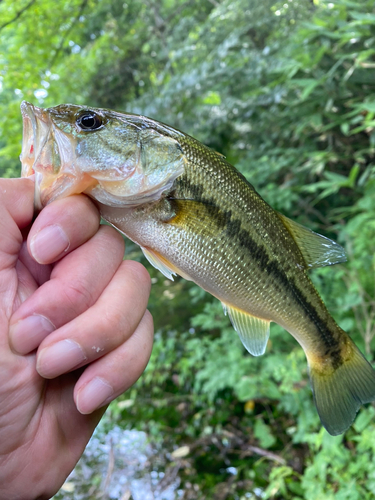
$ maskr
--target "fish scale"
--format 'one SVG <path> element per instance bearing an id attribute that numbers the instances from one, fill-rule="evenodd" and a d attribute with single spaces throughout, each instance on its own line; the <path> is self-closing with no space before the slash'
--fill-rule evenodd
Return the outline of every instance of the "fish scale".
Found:
<path id="1" fill-rule="evenodd" d="M 295 337 L 305 351 L 315 403 L 323 425 L 333 435 L 344 432 L 353 421 L 360 404 L 375 400 L 375 372 L 347 334 L 336 323 L 329 313 L 307 274 L 308 268 L 334 264 L 345 260 L 345 251 L 334 242 L 303 227 L 272 209 L 238 171 L 220 155 L 193 138 L 173 128 L 146 117 L 75 105 L 62 105 L 44 110 L 24 102 L 21 107 L 24 121 L 24 138 L 21 158 L 24 176 L 36 173 L 36 203 L 39 209 L 56 199 L 83 191 L 96 202 L 104 219 L 139 245 L 150 263 L 171 279 L 177 274 L 196 283 L 221 301 L 245 347 L 252 355 L 262 355 L 266 349 L 271 321 L 279 324 Z"/>

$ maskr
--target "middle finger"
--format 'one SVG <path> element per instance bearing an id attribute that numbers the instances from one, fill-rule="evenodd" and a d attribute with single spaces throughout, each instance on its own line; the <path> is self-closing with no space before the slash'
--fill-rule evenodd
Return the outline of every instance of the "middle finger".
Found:
<path id="1" fill-rule="evenodd" d="M 107 354 L 128 340 L 134 332 L 145 313 L 150 290 L 150 278 L 145 268 L 137 262 L 124 260 L 115 275 L 96 303 L 89 309 L 82 314 L 47 337 L 40 346 L 37 355 L 37 369 L 40 375 L 46 378 L 53 378 L 83 366 Z"/>

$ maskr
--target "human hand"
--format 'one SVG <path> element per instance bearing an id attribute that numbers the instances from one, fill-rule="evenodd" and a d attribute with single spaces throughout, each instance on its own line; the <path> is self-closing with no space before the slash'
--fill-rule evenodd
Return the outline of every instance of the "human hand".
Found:
<path id="1" fill-rule="evenodd" d="M 29 179 L 0 179 L 0 500 L 16 500 L 47 499 L 57 492 L 81 455 L 108 403 L 131 386 L 143 372 L 151 352 L 153 327 L 151 316 L 146 309 L 150 286 L 148 272 L 137 262 L 123 261 L 124 245 L 122 237 L 112 228 L 99 225 L 100 217 L 93 203 L 83 195 L 72 196 L 52 203 L 43 210 L 29 229 L 33 215 L 33 182 Z"/>

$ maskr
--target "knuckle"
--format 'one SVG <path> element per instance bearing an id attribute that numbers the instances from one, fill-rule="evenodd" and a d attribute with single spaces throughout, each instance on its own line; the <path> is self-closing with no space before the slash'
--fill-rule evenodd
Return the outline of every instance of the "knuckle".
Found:
<path id="1" fill-rule="evenodd" d="M 123 309 L 113 304 L 107 308 L 100 316 L 101 329 L 106 332 L 110 332 L 112 337 L 113 338 L 119 334 L 123 335 L 128 330 L 128 326 L 125 317 Z"/>
<path id="2" fill-rule="evenodd" d="M 65 285 L 62 289 L 64 294 L 64 300 L 75 310 L 83 311 L 88 309 L 94 302 L 94 298 L 92 293 L 89 289 L 84 283 L 77 281 Z"/>

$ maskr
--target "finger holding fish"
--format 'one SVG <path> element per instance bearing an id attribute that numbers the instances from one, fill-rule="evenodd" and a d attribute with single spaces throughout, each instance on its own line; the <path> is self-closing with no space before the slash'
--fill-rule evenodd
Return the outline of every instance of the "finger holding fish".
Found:
<path id="1" fill-rule="evenodd" d="M 42 210 L 36 219 L 30 231 L 28 238 L 28 249 L 31 256 L 40 264 L 48 264 L 55 262 L 87 241 L 98 231 L 100 222 L 100 216 L 96 207 L 88 197 L 81 195 L 74 195 L 54 202 L 47 206 Z"/>
<path id="2" fill-rule="evenodd" d="M 98 232 L 85 243 L 67 255 L 54 265 L 49 279 L 34 292 L 31 297 L 24 301 L 11 318 L 10 340 L 13 350 L 21 354 L 26 354 L 36 349 L 45 337 L 83 313 L 97 301 L 117 271 L 122 262 L 124 251 L 124 240 L 114 229 L 107 226 L 101 226 Z"/>
<path id="3" fill-rule="evenodd" d="M 54 378 L 58 376 L 84 366 L 106 355 L 124 343 L 133 335 L 145 314 L 150 287 L 150 278 L 146 270 L 141 264 L 131 261 L 123 261 L 116 273 L 95 304 L 70 322 L 59 328 L 45 338 L 40 345 L 37 352 L 37 370 L 43 378 Z"/>

